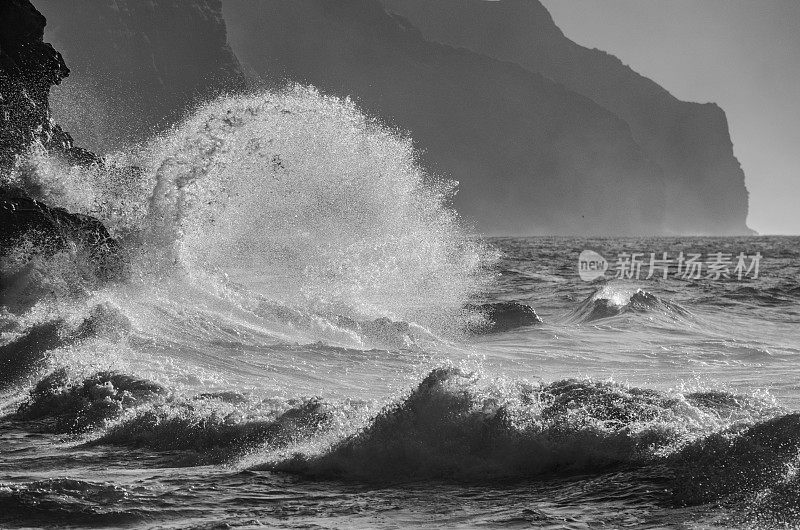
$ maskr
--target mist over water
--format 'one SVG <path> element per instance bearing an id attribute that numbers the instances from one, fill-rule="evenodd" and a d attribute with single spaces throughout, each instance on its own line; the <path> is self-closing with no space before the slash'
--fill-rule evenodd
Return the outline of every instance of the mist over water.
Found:
<path id="1" fill-rule="evenodd" d="M 96 278 L 79 246 L 48 254 L 31 237 L 3 255 L 3 274 L 15 279 L 0 319 L 0 350 L 16 364 L 0 376 L 0 432 L 0 523 L 11 525 L 159 525 L 182 527 L 220 522 L 242 525 L 322 524 L 346 527 L 607 524 L 679 525 L 694 519 L 721 526 L 796 522 L 796 461 L 799 448 L 795 389 L 800 260 L 797 240 L 764 238 L 671 240 L 479 239 L 448 205 L 456 185 L 424 173 L 408 138 L 363 115 L 353 103 L 321 95 L 311 87 L 292 87 L 284 91 L 221 98 L 200 107 L 175 128 L 143 145 L 108 155 L 104 167 L 72 168 L 34 148 L 12 178 L 50 205 L 99 217 L 121 244 L 123 272 L 109 283 Z M 709 253 L 720 245 L 772 257 L 753 283 L 579 281 L 576 266 L 580 250 L 700 248 Z M 530 303 L 545 323 L 519 325 L 518 313 L 486 315 L 484 303 Z M 496 328 L 473 326 L 494 317 Z"/>

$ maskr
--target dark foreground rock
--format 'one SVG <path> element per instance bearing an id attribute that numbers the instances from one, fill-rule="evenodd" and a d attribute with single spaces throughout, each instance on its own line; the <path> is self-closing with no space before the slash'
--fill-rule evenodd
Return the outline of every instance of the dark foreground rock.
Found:
<path id="1" fill-rule="evenodd" d="M 89 258 L 89 266 L 99 279 L 109 279 L 119 272 L 118 245 L 100 221 L 89 216 L 71 213 L 35 200 L 38 186 L 12 178 L 15 168 L 30 146 L 38 142 L 45 148 L 59 155 L 69 164 L 86 165 L 103 163 L 92 153 L 73 145 L 72 138 L 52 120 L 48 98 L 50 89 L 68 75 L 69 71 L 60 53 L 43 40 L 45 19 L 28 0 L 3 0 L 0 4 L 0 228 L 0 259 L 7 257 L 14 247 L 25 240 L 31 243 L 46 257 L 62 250 L 84 251 Z M 7 291 L 11 285 L 19 285 L 19 278 L 10 277 L 5 267 L 0 267 L 0 303 L 5 306 Z"/>
<path id="2" fill-rule="evenodd" d="M 69 71 L 61 55 L 50 44 L 42 42 L 46 20 L 28 0 L 3 0 L 0 4 L 0 173 L 7 174 L 13 166 L 17 157 L 33 142 L 38 141 L 48 148 L 62 153 L 69 162 L 80 163 L 90 163 L 98 161 L 97 157 L 85 150 L 74 146 L 71 136 L 52 121 L 48 99 L 50 88 L 69 75 Z"/>
<path id="3" fill-rule="evenodd" d="M 96 268 L 96 275 L 102 279 L 110 279 L 118 274 L 120 268 L 119 259 L 119 246 L 100 221 L 90 216 L 71 213 L 63 209 L 50 207 L 38 201 L 25 197 L 16 197 L 0 192 L 0 253 L 1 258 L 4 250 L 12 248 L 26 238 L 32 239 L 40 249 L 46 252 L 53 252 L 80 247 L 86 250 Z M 2 275 L 0 275 L 0 287 L 2 287 Z"/>

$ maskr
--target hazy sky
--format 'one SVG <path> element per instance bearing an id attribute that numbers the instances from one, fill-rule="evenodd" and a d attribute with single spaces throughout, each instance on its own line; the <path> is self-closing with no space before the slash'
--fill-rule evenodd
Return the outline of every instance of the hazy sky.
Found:
<path id="1" fill-rule="evenodd" d="M 763 234 L 800 234 L 800 0 L 542 0 L 566 35 L 580 44 L 610 52 L 640 73 L 653 79 L 679 98 L 690 101 L 718 103 L 727 113 L 736 155 L 742 164 L 750 194 L 749 226 Z"/>

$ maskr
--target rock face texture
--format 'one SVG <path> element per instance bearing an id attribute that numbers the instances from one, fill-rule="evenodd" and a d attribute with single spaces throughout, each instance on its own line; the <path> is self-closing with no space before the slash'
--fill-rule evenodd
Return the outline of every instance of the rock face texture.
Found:
<path id="1" fill-rule="evenodd" d="M 99 153 L 144 139 L 179 120 L 193 105 L 224 92 L 241 89 L 245 81 L 238 62 L 228 46 L 220 0 L 38 0 L 37 4 L 49 21 L 48 37 L 63 54 L 72 71 L 70 83 L 54 93 L 53 103 L 55 115 L 86 145 Z"/>
<path id="2" fill-rule="evenodd" d="M 98 277 L 108 278 L 112 269 L 119 269 L 115 260 L 117 245 L 100 221 L 88 216 L 69 213 L 65 210 L 45 205 L 29 195 L 35 191 L 16 179 L 9 178 L 20 157 L 32 143 L 39 141 L 45 148 L 60 154 L 69 162 L 75 164 L 102 163 L 92 154 L 71 144 L 73 139 L 52 120 L 48 102 L 49 89 L 70 73 L 62 57 L 50 44 L 43 43 L 45 19 L 28 0 L 6 0 L 0 4 L 0 259 L 23 237 L 33 234 L 47 253 L 66 248 L 71 244 L 80 244 L 89 251 L 91 264 L 98 266 Z M 7 286 L 15 279 L 4 277 L 0 267 L 0 305 L 4 305 Z"/>
<path id="3" fill-rule="evenodd" d="M 72 145 L 72 139 L 52 119 L 48 102 L 49 91 L 52 86 L 60 83 L 69 73 L 62 57 L 51 45 L 43 42 L 45 19 L 28 0 L 4 0 L 0 5 L 0 174 L 7 174 L 14 165 L 16 157 L 37 139 L 46 147 L 61 151 L 64 155 L 77 161 L 93 161 L 93 155 Z"/>
<path id="4" fill-rule="evenodd" d="M 749 232 L 745 224 L 748 208 L 748 196 L 741 167 L 735 157 L 724 112 L 713 103 L 701 104 L 680 101 L 656 83 L 636 73 L 617 58 L 597 49 L 587 49 L 569 40 L 555 24 L 547 9 L 537 0 L 382 0 L 387 9 L 406 18 L 420 30 L 426 39 L 468 49 L 501 60 L 515 63 L 563 84 L 568 89 L 588 97 L 624 120 L 629 125 L 633 136 L 649 158 L 663 170 L 666 195 L 665 231 L 675 233 L 741 234 Z"/>
<path id="5" fill-rule="evenodd" d="M 662 171 L 635 141 L 626 122 L 597 103 L 523 67 L 466 50 L 428 41 L 405 19 L 389 15 L 377 0 L 228 0 L 223 6 L 231 45 L 245 68 L 272 82 L 288 81 L 313 84 L 328 94 L 353 97 L 366 112 L 409 133 L 422 151 L 421 162 L 435 173 L 461 182 L 455 205 L 465 218 L 475 221 L 479 230 L 492 234 L 575 233 L 663 233 L 665 189 Z"/>
<path id="6" fill-rule="evenodd" d="M 120 265 L 116 260 L 118 245 L 100 221 L 90 216 L 71 213 L 61 208 L 54 208 L 27 197 L 0 195 L 0 252 L 5 248 L 10 248 L 21 238 L 33 233 L 38 241 L 46 246 L 49 252 L 64 249 L 71 243 L 79 243 L 91 253 L 91 264 L 97 266 L 96 275 L 104 279 L 111 278 Z"/>

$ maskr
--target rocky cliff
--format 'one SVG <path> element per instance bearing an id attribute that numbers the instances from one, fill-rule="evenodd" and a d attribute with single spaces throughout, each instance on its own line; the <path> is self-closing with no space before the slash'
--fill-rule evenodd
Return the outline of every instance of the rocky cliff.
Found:
<path id="1" fill-rule="evenodd" d="M 313 84 L 327 93 L 355 98 L 367 112 L 409 133 L 422 151 L 421 162 L 437 174 L 457 179 L 461 185 L 455 203 L 459 211 L 485 232 L 513 234 L 558 233 L 659 233 L 663 231 L 665 189 L 662 172 L 633 138 L 627 123 L 595 102 L 521 66 L 462 49 L 426 41 L 405 19 L 389 15 L 377 0 L 229 0 L 223 6 L 231 45 L 243 64 L 273 83 L 288 81 Z"/>
<path id="2" fill-rule="evenodd" d="M 455 207 L 482 232 L 512 234 L 550 233 L 633 234 L 696 233 L 731 234 L 746 233 L 747 197 L 743 174 L 733 154 L 725 116 L 717 106 L 681 102 L 653 82 L 636 74 L 611 55 L 578 46 L 564 36 L 537 0 L 360 0 L 228 0 L 224 5 L 218 0 L 139 1 L 135 0 L 39 0 L 51 23 L 47 34 L 60 46 L 74 71 L 69 84 L 55 90 L 55 112 L 61 121 L 96 152 L 143 140 L 177 120 L 198 101 L 245 86 L 239 63 L 270 86 L 294 82 L 314 84 L 327 93 L 355 98 L 367 112 L 411 135 L 421 151 L 420 161 L 435 174 L 460 181 Z"/>
<path id="3" fill-rule="evenodd" d="M 388 9 L 409 19 L 429 40 L 466 48 L 501 60 L 516 63 L 533 72 L 539 72 L 563 85 L 568 89 L 588 97 L 624 120 L 629 125 L 634 138 L 650 159 L 663 170 L 666 195 L 665 232 L 676 233 L 739 234 L 750 232 L 745 225 L 748 208 L 748 196 L 741 167 L 735 157 L 724 112 L 713 103 L 702 104 L 679 101 L 658 84 L 636 73 L 617 58 L 597 49 L 587 49 L 568 39 L 555 24 L 545 7 L 537 0 L 382 0 Z"/>
<path id="4" fill-rule="evenodd" d="M 58 126 L 52 118 L 48 101 L 50 89 L 68 75 L 69 71 L 61 55 L 50 44 L 42 42 L 46 20 L 28 0 L 4 0 L 0 5 L 0 175 L 7 176 L 18 156 L 36 140 L 49 148 L 58 150 L 71 159 L 86 162 L 94 160 L 93 154 L 73 146 L 71 137 Z M 0 188 L 7 188 L 0 179 Z"/>
<path id="5" fill-rule="evenodd" d="M 49 108 L 48 95 L 52 86 L 61 82 L 69 73 L 62 57 L 51 45 L 42 41 L 46 20 L 28 0 L 4 0 L 0 5 L 0 306 L 7 306 L 9 285 L 19 284 L 27 269 L 10 274 L 5 262 L 6 254 L 23 238 L 34 238 L 47 254 L 74 245 L 80 245 L 88 250 L 90 261 L 100 279 L 109 279 L 120 269 L 115 257 L 118 247 L 101 222 L 88 216 L 73 214 L 37 201 L 37 187 L 20 176 L 17 170 L 29 147 L 38 142 L 46 149 L 59 155 L 71 164 L 86 164 L 103 163 L 94 154 L 73 145 L 71 137 L 54 122 Z"/>
<path id="6" fill-rule="evenodd" d="M 99 153 L 145 139 L 175 122 L 194 105 L 224 92 L 242 89 L 244 81 L 238 62 L 228 46 L 224 22 L 221 15 L 221 0 L 69 0 L 38 0 L 37 5 L 49 20 L 48 37 L 61 51 L 72 70 L 70 83 L 54 92 L 53 105 L 55 114 L 83 143 Z"/>

